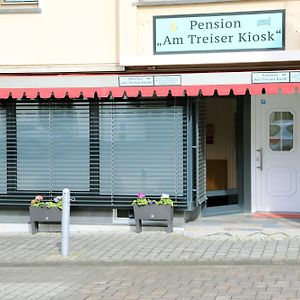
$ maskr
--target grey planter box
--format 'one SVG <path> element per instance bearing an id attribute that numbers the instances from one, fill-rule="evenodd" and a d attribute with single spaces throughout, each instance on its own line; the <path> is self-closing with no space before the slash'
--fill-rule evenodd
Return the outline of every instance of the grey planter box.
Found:
<path id="1" fill-rule="evenodd" d="M 62 216 L 62 210 L 56 207 L 50 208 L 34 207 L 30 206 L 29 209 L 31 226 L 32 230 L 32 234 L 35 234 L 38 230 L 38 223 L 41 222 L 49 223 L 53 222 L 57 223 L 61 222 Z"/>
<path id="2" fill-rule="evenodd" d="M 134 212 L 136 224 L 136 232 L 139 232 L 138 233 L 142 231 L 142 220 L 166 220 L 167 222 L 167 232 L 172 232 L 173 230 L 173 207 L 168 205 L 152 205 L 140 206 L 134 205 Z"/>

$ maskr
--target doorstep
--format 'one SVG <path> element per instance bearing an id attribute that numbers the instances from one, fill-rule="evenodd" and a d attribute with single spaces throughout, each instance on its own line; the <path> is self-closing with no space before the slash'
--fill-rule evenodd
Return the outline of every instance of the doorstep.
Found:
<path id="1" fill-rule="evenodd" d="M 241 239 L 269 239 L 300 238 L 300 219 L 272 218 L 264 217 L 256 218 L 254 214 L 233 214 L 231 215 L 222 215 L 198 218 L 197 220 L 187 223 L 184 227 L 184 235 L 195 238 L 200 238 Z"/>

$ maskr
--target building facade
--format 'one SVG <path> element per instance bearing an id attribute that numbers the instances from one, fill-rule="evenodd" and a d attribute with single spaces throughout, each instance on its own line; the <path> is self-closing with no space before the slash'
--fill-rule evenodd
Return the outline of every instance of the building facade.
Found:
<path id="1" fill-rule="evenodd" d="M 122 222 L 132 216 L 131 203 L 139 191 L 151 198 L 158 199 L 162 193 L 168 193 L 175 202 L 176 215 L 182 222 L 198 215 L 233 212 L 271 212 L 292 213 L 300 211 L 298 171 L 299 131 L 298 127 L 300 74 L 300 35 L 300 1 L 215 1 L 86 0 L 84 4 L 68 0 L 50 0 L 28 1 L 2 0 L 0 8 L 0 25 L 9 29 L 2 33 L 3 48 L 0 60 L 0 200 L 2 222 L 27 222 L 29 201 L 38 194 L 51 199 L 59 194 L 67 186 L 76 199 L 72 211 L 72 222 L 108 224 Z"/>

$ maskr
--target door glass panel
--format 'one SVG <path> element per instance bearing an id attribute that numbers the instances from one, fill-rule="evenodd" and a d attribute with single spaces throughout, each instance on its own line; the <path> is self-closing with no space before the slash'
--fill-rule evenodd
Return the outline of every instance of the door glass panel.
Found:
<path id="1" fill-rule="evenodd" d="M 293 135 L 294 117 L 291 112 L 283 111 L 285 112 L 271 112 L 269 120 L 269 146 L 272 151 L 289 151 L 293 149 Z"/>

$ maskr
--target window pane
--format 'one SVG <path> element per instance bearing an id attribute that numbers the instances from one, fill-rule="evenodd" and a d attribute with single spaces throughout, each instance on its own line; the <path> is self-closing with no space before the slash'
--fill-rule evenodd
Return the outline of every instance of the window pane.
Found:
<path id="1" fill-rule="evenodd" d="M 277 125 L 270 125 L 270 137 L 275 137 L 280 135 L 280 133 L 281 127 Z"/>
<path id="2" fill-rule="evenodd" d="M 84 191 L 89 190 L 89 113 L 88 108 L 79 107 L 74 105 L 70 108 L 66 109 L 57 108 L 52 110 L 52 134 L 51 138 L 52 142 L 52 190 L 62 190 L 67 187 L 72 191 Z"/>
<path id="3" fill-rule="evenodd" d="M 101 194 L 134 195 L 139 192 L 143 192 L 149 195 L 155 195 L 163 193 L 168 193 L 172 195 L 183 195 L 183 114 L 182 107 L 139 107 L 125 106 L 115 106 L 112 110 L 108 107 L 100 107 L 100 186 Z"/>
<path id="4" fill-rule="evenodd" d="M 282 142 L 282 151 L 290 151 L 293 147 L 293 140 L 289 139 L 283 139 Z"/>
<path id="5" fill-rule="evenodd" d="M 50 173 L 49 165 L 50 159 L 49 153 L 50 141 L 50 135 L 49 131 L 50 125 L 49 112 L 47 108 L 43 109 L 38 109 L 31 106 L 26 106 L 22 107 L 17 107 L 17 190 L 48 190 L 50 187 Z"/>
<path id="6" fill-rule="evenodd" d="M 293 118 L 293 114 L 290 112 L 282 112 L 282 120 L 291 120 L 292 122 Z"/>
<path id="7" fill-rule="evenodd" d="M 274 151 L 290 151 L 293 147 L 293 135 L 294 131 L 293 120 L 293 114 L 290 112 L 284 111 L 286 112 L 275 112 L 271 113 L 269 120 L 270 120 L 269 128 L 270 142 L 270 148 Z"/>
<path id="8" fill-rule="evenodd" d="M 66 187 L 73 191 L 89 190 L 89 112 L 88 108 L 81 108 L 74 105 L 68 106 L 61 105 L 56 107 L 42 106 L 38 107 L 37 105 L 25 106 L 20 105 L 17 109 L 17 170 L 18 174 L 17 181 L 17 186 L 18 190 L 52 190 L 61 191 Z"/>
<path id="9" fill-rule="evenodd" d="M 270 146 L 271 150 L 276 151 L 280 151 L 281 149 L 280 143 L 280 139 L 270 139 Z"/>
<path id="10" fill-rule="evenodd" d="M 271 123 L 279 120 L 280 122 L 281 118 L 281 112 L 273 112 L 270 116 L 270 121 Z"/>

